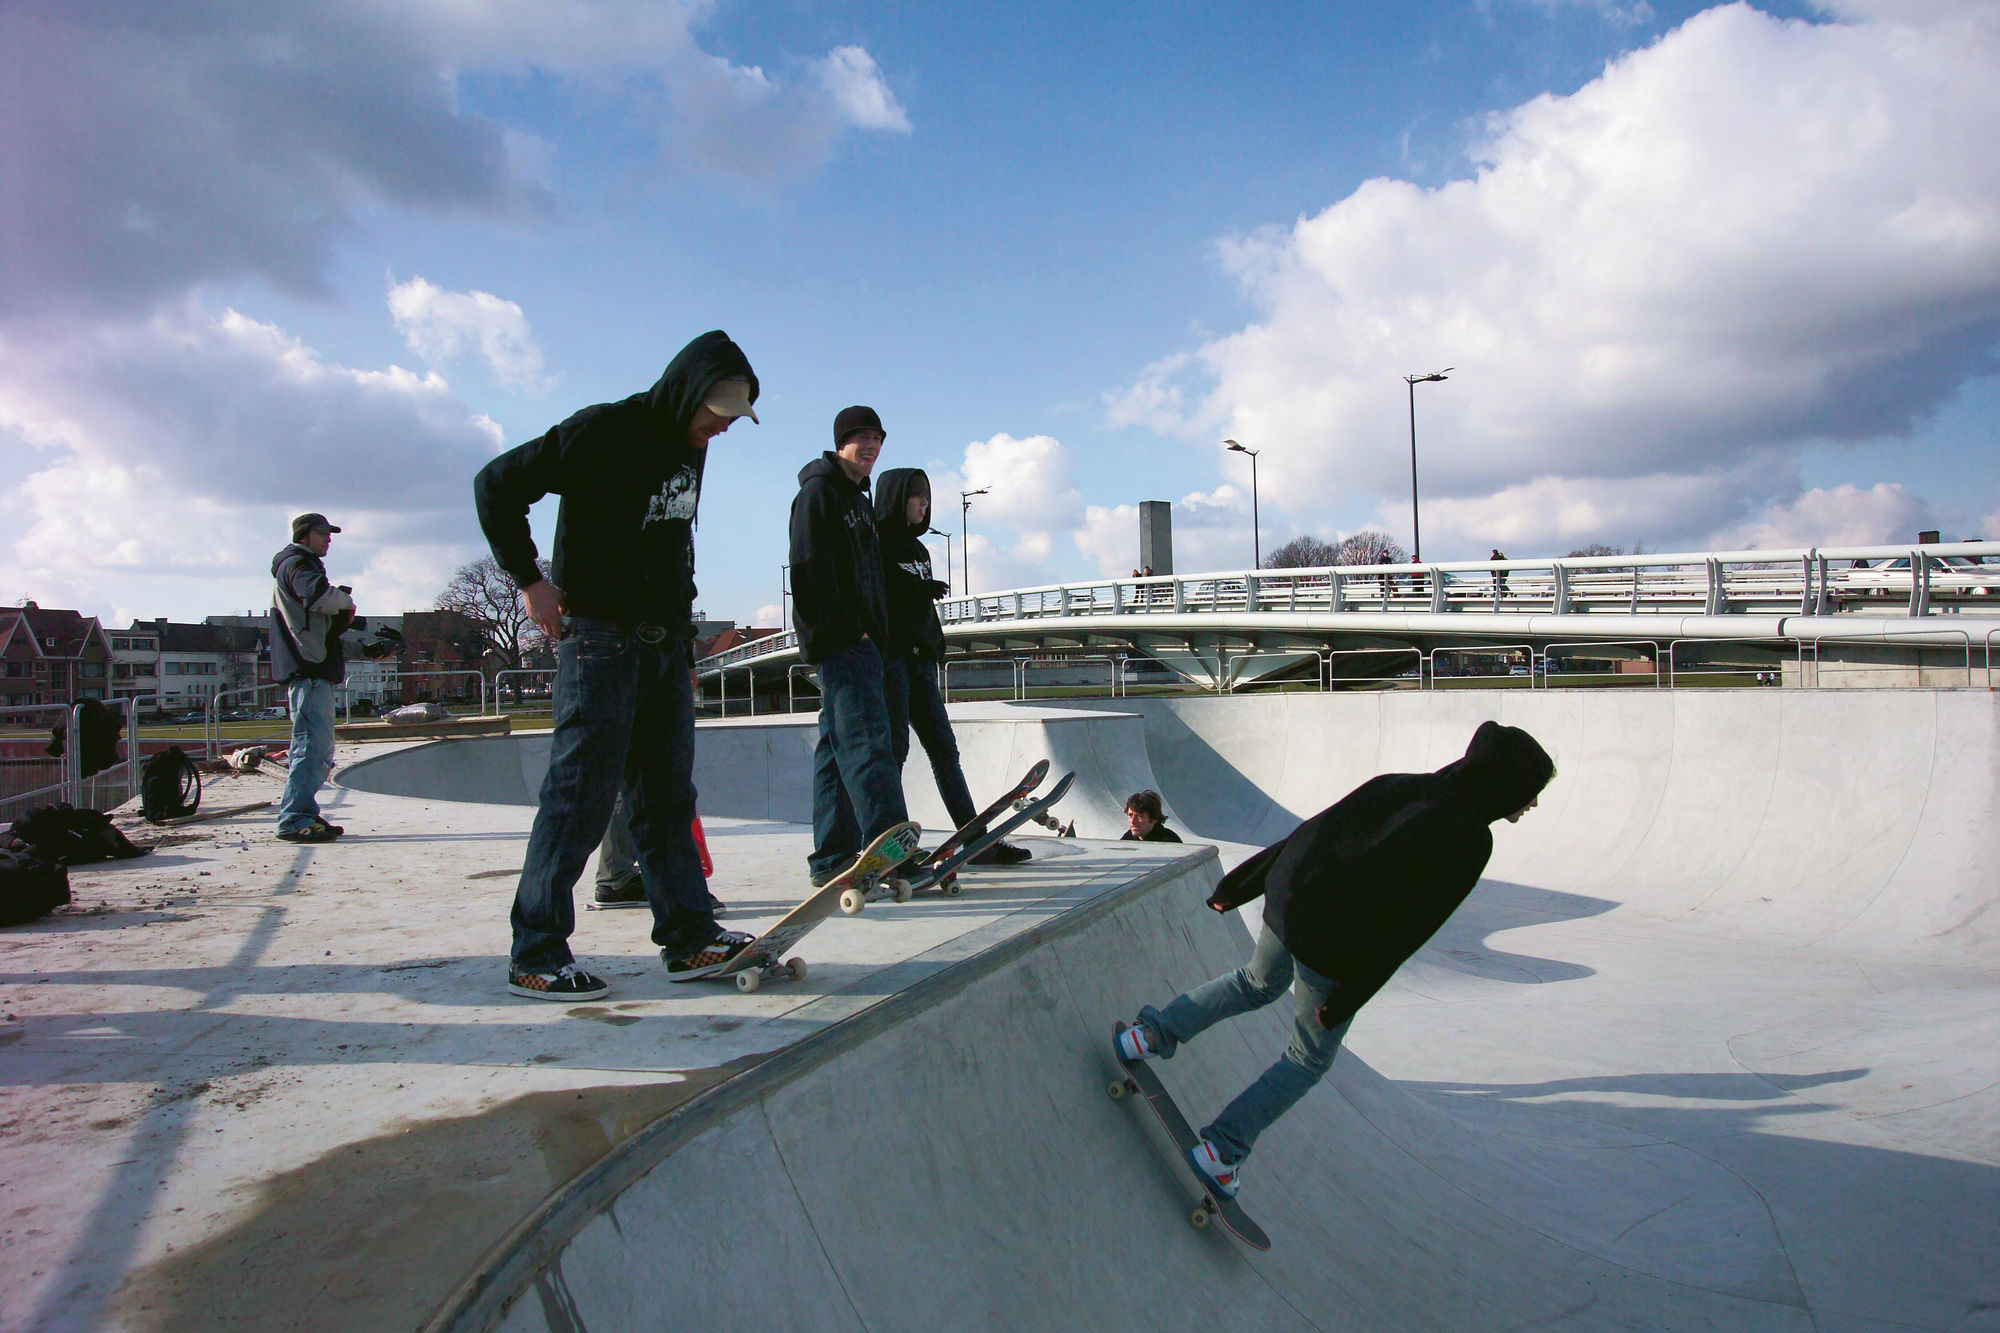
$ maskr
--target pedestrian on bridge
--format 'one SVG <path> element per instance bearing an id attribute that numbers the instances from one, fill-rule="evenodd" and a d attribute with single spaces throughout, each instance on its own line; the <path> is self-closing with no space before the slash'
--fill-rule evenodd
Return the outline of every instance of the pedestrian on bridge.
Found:
<path id="1" fill-rule="evenodd" d="M 1548 755 L 1527 731 L 1489 721 L 1479 725 L 1463 757 L 1433 773 L 1380 774 L 1224 876 L 1206 905 L 1223 913 L 1263 896 L 1263 930 L 1249 963 L 1176 998 L 1162 1010 L 1147 1005 L 1116 1040 L 1121 1059 L 1171 1058 L 1178 1046 L 1222 1020 L 1271 1004 L 1291 988 L 1295 996 L 1294 1035 L 1285 1053 L 1205 1127 L 1189 1156 L 1195 1168 L 1225 1196 L 1237 1193 L 1242 1165 L 1262 1132 L 1300 1100 L 1327 1072 L 1354 1015 L 1440 927 L 1474 888 L 1492 852 L 1491 822 L 1516 821 L 1534 806 L 1556 768 Z"/>

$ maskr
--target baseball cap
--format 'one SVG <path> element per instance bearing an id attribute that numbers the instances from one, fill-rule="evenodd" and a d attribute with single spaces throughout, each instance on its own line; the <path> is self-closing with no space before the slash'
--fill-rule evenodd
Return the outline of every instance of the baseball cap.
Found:
<path id="1" fill-rule="evenodd" d="M 749 380 L 738 377 L 731 377 L 719 381 L 708 391 L 703 404 L 709 411 L 726 418 L 749 417 L 754 424 L 760 424 L 752 405 Z"/>
<path id="2" fill-rule="evenodd" d="M 323 514 L 315 512 L 309 512 L 296 516 L 292 521 L 291 528 L 293 540 L 296 541 L 311 530 L 317 529 L 339 534 L 343 529 L 331 524 Z"/>

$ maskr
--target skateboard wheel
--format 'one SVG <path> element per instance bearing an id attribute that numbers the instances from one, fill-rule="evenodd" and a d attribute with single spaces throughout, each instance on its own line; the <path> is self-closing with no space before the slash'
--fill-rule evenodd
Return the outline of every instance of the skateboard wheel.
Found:
<path id="1" fill-rule="evenodd" d="M 1203 1230 L 1207 1228 L 1211 1220 L 1211 1216 L 1207 1206 L 1203 1205 L 1195 1208 L 1189 1213 L 1189 1224 L 1197 1230 Z"/>
<path id="2" fill-rule="evenodd" d="M 947 896 L 958 896 L 961 892 L 961 887 L 955 874 L 942 881 L 941 888 L 943 893 Z"/>
<path id="3" fill-rule="evenodd" d="M 737 973 L 735 977 L 736 986 L 739 991 L 746 994 L 754 992 L 758 989 L 761 983 L 761 977 L 755 969 L 747 969 Z"/>
<path id="4" fill-rule="evenodd" d="M 1123 1099 L 1127 1091 L 1124 1079 L 1111 1080 L 1107 1087 L 1107 1094 L 1111 1100 L 1118 1101 Z"/>
<path id="5" fill-rule="evenodd" d="M 804 980 L 808 974 L 808 963 L 801 957 L 793 957 L 785 962 L 784 969 L 793 980 Z"/>
<path id="6" fill-rule="evenodd" d="M 908 881 L 900 878 L 892 881 L 892 888 L 893 900 L 897 903 L 906 903 L 911 900 L 914 891 Z"/>
<path id="7" fill-rule="evenodd" d="M 839 903 L 840 909 L 844 914 L 852 916 L 860 913 L 863 909 L 866 899 L 862 891 L 856 888 L 848 888 L 842 892 Z"/>

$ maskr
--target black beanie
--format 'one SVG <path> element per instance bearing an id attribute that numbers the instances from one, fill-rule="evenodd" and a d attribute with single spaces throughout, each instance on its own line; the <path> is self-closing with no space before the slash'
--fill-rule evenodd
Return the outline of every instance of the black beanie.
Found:
<path id="1" fill-rule="evenodd" d="M 834 436 L 836 451 L 849 435 L 864 430 L 872 430 L 886 434 L 876 411 L 869 406 L 855 405 L 843 409 L 837 414 L 834 424 Z"/>

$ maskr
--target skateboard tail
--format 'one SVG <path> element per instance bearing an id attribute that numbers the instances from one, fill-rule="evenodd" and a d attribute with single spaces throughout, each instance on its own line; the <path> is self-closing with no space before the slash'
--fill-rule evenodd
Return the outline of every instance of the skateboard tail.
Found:
<path id="1" fill-rule="evenodd" d="M 1010 790 L 994 801 L 972 819 L 949 835 L 940 846 L 921 858 L 923 865 L 933 864 L 954 856 L 968 839 L 969 831 L 988 823 L 1005 809 L 1026 797 L 1039 787 L 1049 771 L 1051 761 L 1044 759 L 1036 762 Z"/>

